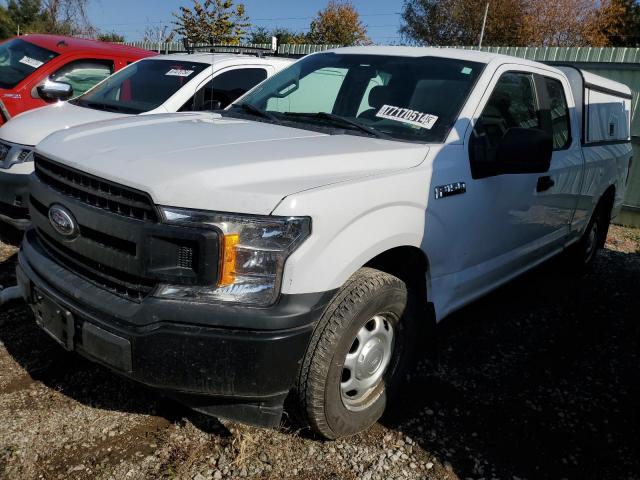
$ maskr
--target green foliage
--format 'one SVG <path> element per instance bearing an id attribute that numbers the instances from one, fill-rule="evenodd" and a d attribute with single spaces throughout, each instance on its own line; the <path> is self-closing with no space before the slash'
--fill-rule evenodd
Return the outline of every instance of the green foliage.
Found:
<path id="1" fill-rule="evenodd" d="M 275 36 L 278 40 L 278 44 L 302 44 L 309 43 L 309 40 L 306 34 L 301 32 L 295 32 L 286 28 L 278 27 L 272 29 L 268 29 L 264 27 L 258 27 L 253 30 L 249 39 L 249 43 L 258 44 L 271 43 L 271 38 Z"/>
<path id="2" fill-rule="evenodd" d="M 186 38 L 192 43 L 209 43 L 239 44 L 244 37 L 250 24 L 246 15 L 244 5 L 240 4 L 234 7 L 234 0 L 192 0 L 192 8 L 180 7 L 179 13 L 174 13 L 176 29 L 176 33 Z"/>
<path id="3" fill-rule="evenodd" d="M 0 35 L 4 38 L 17 34 L 18 30 L 22 33 L 45 33 L 65 35 L 90 34 L 95 33 L 95 29 L 89 24 L 86 14 L 86 7 L 89 0 L 48 0 L 44 2 L 40 0 L 8 0 L 6 8 L 0 7 Z"/>
<path id="4" fill-rule="evenodd" d="M 0 6 L 0 40 L 3 40 L 12 36 L 15 34 L 15 25 L 10 15 L 5 7 Z"/>
<path id="5" fill-rule="evenodd" d="M 97 39 L 104 42 L 109 42 L 114 43 L 123 42 L 125 41 L 124 36 L 120 35 L 115 32 L 112 32 L 108 33 L 102 33 L 97 36 Z"/>

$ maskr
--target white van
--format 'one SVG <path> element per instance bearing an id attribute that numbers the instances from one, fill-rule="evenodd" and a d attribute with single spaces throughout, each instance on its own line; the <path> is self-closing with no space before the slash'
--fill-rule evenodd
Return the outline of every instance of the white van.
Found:
<path id="1" fill-rule="evenodd" d="M 33 162 L 30 154 L 36 144 L 54 131 L 86 123 L 129 116 L 186 111 L 214 110 L 224 108 L 259 83 L 292 63 L 292 59 L 265 56 L 243 55 L 219 53 L 194 53 L 161 55 L 138 61 L 118 72 L 77 98 L 32 110 L 15 117 L 0 128 L 0 220 L 22 229 L 29 225 L 27 202 L 28 190 L 28 176 L 33 170 Z"/>
<path id="2" fill-rule="evenodd" d="M 431 344 L 418 337 L 419 326 L 438 320 L 555 255 L 566 252 L 579 267 L 591 263 L 624 196 L 632 153 L 629 135 L 631 94 L 628 87 L 572 68 L 557 68 L 517 58 L 464 50 L 397 47 L 356 47 L 309 55 L 258 86 L 221 114 L 201 113 L 123 119 L 78 127 L 52 134 L 36 148 L 30 207 L 33 224 L 22 243 L 17 274 L 22 292 L 43 329 L 64 346 L 131 378 L 160 389 L 203 412 L 262 425 L 278 425 L 287 396 L 296 404 L 304 423 L 327 439 L 353 434 L 374 423 L 394 397 L 411 351 Z"/>

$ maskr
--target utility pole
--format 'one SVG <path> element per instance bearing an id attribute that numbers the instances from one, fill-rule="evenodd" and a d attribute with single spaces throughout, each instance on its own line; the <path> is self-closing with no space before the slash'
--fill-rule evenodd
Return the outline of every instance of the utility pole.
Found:
<path id="1" fill-rule="evenodd" d="M 488 1 L 486 5 L 483 21 L 482 26 L 479 42 L 478 48 L 479 50 L 482 46 L 482 45 L 485 29 L 488 14 L 489 6 L 490 2 Z"/>

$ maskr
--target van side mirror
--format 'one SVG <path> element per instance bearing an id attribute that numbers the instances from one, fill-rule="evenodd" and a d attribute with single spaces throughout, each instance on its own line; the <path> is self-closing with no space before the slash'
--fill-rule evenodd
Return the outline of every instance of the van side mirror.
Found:
<path id="1" fill-rule="evenodd" d="M 43 84 L 38 86 L 37 89 L 38 94 L 43 100 L 47 101 L 68 100 L 73 94 L 73 89 L 71 85 L 67 83 L 48 80 Z"/>

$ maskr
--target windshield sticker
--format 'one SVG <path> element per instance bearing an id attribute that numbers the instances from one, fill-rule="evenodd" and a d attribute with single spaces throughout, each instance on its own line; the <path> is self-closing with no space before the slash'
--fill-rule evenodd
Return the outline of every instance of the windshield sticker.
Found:
<path id="1" fill-rule="evenodd" d="M 195 70 L 188 70 L 175 68 L 168 71 L 165 75 L 168 76 L 189 77 L 194 71 Z"/>
<path id="2" fill-rule="evenodd" d="M 420 128 L 431 129 L 438 119 L 438 116 L 400 107 L 389 105 L 383 105 L 376 114 L 376 117 L 392 120 L 415 126 Z"/>
<path id="3" fill-rule="evenodd" d="M 19 62 L 27 65 L 35 69 L 36 69 L 43 65 L 44 62 L 31 58 L 27 56 L 23 56 L 23 58 L 19 60 Z"/>
<path id="4" fill-rule="evenodd" d="M 463 67 L 461 71 L 462 74 L 468 75 L 472 73 L 472 69 L 468 67 Z"/>

